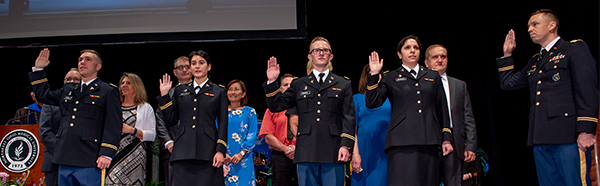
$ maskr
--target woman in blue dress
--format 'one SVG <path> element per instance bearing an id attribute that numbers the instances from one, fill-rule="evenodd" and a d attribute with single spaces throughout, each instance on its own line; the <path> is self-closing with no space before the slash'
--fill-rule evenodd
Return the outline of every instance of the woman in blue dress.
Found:
<path id="1" fill-rule="evenodd" d="M 228 114 L 228 138 L 227 143 L 228 145 L 224 168 L 224 175 L 225 185 L 246 185 L 255 186 L 255 174 L 253 160 L 253 155 L 252 151 L 256 144 L 257 126 L 257 116 L 253 107 L 246 106 L 248 100 L 246 94 L 246 88 L 244 84 L 241 80 L 232 80 L 227 87 L 227 97 L 229 101 Z"/>
<path id="2" fill-rule="evenodd" d="M 356 136 L 356 142 L 354 148 L 352 159 L 352 168 L 355 173 L 351 177 L 352 179 L 351 186 L 388 186 L 388 171 L 387 156 L 384 149 L 386 134 L 391 113 L 391 107 L 388 99 L 382 106 L 372 109 L 367 108 L 365 102 L 365 95 L 367 87 L 367 78 L 370 71 L 368 64 L 363 69 L 359 83 L 359 93 L 354 95 L 355 113 L 357 131 Z"/>

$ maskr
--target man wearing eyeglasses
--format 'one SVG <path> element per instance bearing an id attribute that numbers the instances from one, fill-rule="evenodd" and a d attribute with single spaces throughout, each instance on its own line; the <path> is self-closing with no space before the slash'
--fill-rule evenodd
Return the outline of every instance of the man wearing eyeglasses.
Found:
<path id="1" fill-rule="evenodd" d="M 308 57 L 313 63 L 314 70 L 307 76 L 294 80 L 285 92 L 281 92 L 280 87 L 276 81 L 279 75 L 279 66 L 275 57 L 269 58 L 267 73 L 268 80 L 263 86 L 266 96 L 266 101 L 269 109 L 273 112 L 278 112 L 292 107 L 297 106 L 298 122 L 296 145 L 294 160 L 297 165 L 299 186 L 314 186 L 318 185 L 337 186 L 344 186 L 344 163 L 348 161 L 351 154 L 350 148 L 354 146 L 355 138 L 355 113 L 350 80 L 330 72 L 327 65 L 333 56 L 329 41 L 322 37 L 316 37 L 311 42 Z"/>
<path id="2" fill-rule="evenodd" d="M 162 112 L 157 108 L 156 113 L 157 123 L 156 128 L 160 142 L 161 146 L 161 160 L 163 168 L 165 175 L 165 186 L 173 186 L 172 174 L 171 167 L 169 159 L 173 148 L 173 139 L 178 132 L 177 126 L 167 128 L 167 126 L 164 122 Z M 189 58 L 185 56 L 180 56 L 173 63 L 174 67 L 173 72 L 174 76 L 177 77 L 179 83 L 178 85 L 190 83 L 192 79 L 192 75 L 190 69 L 190 65 Z M 174 87 L 169 90 L 169 96 L 172 97 L 175 87 Z"/>

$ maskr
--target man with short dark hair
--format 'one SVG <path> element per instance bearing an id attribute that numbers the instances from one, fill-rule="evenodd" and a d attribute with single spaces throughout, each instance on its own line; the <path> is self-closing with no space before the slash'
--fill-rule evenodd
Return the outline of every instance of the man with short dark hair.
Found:
<path id="1" fill-rule="evenodd" d="M 296 106 L 299 120 L 298 124 L 296 150 L 293 163 L 297 163 L 299 185 L 304 186 L 308 185 L 313 186 L 321 185 L 334 186 L 344 186 L 345 170 L 344 163 L 348 161 L 351 154 L 350 148 L 354 146 L 355 137 L 355 114 L 352 90 L 350 80 L 332 73 L 328 68 L 328 63 L 333 57 L 331 46 L 328 40 L 322 37 L 317 37 L 312 40 L 307 58 L 312 61 L 314 69 L 310 75 L 294 80 L 285 92 L 280 91 L 280 87 L 276 81 L 279 75 L 279 66 L 275 57 L 269 58 L 267 73 L 268 80 L 263 86 L 266 96 L 267 105 L 272 112 L 278 112 Z"/>
<path id="2" fill-rule="evenodd" d="M 34 91 L 39 101 L 45 104 L 58 105 L 61 110 L 61 120 L 54 151 L 53 163 L 59 164 L 59 185 L 103 185 L 105 169 L 109 167 L 118 147 L 122 129 L 122 120 L 121 103 L 118 89 L 100 80 L 97 75 L 102 66 L 102 62 L 98 53 L 92 50 L 81 50 L 79 60 L 78 69 L 83 78 L 81 84 L 67 84 L 57 90 L 51 90 L 43 69 L 50 64 L 48 48 L 41 51 L 29 76 Z"/>
<path id="3" fill-rule="evenodd" d="M 540 185 L 591 185 L 589 172 L 591 163 L 591 156 L 590 147 L 596 143 L 595 135 L 599 111 L 599 95 L 596 62 L 590 52 L 586 43 L 580 40 L 575 40 L 568 42 L 560 38 L 557 33 L 559 22 L 555 13 L 547 9 L 542 9 L 531 14 L 528 23 L 528 30 L 530 37 L 534 43 L 541 45 L 541 49 L 532 57 L 524 68 L 518 71 L 514 69 L 512 53 L 516 47 L 515 32 L 511 29 L 505 39 L 503 48 L 504 56 L 496 59 L 500 78 L 501 88 L 505 90 L 511 90 L 529 87 L 530 92 L 531 112 L 529 118 L 529 128 L 528 145 L 533 146 L 538 178 Z"/>

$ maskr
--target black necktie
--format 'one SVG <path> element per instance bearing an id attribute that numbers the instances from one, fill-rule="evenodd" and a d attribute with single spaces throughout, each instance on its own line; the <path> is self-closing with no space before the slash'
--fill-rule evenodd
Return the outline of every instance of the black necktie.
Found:
<path id="1" fill-rule="evenodd" d="M 417 72 L 413 69 L 409 72 L 412 74 L 414 75 L 412 76 L 417 76 Z"/>
<path id="2" fill-rule="evenodd" d="M 320 73 L 319 76 L 319 84 L 322 85 L 324 80 L 323 79 L 323 78 L 325 74 L 324 73 Z"/>
<path id="3" fill-rule="evenodd" d="M 87 90 L 87 84 L 83 83 L 81 88 L 81 92 L 83 92 L 86 88 Z"/>
<path id="4" fill-rule="evenodd" d="M 542 49 L 541 54 L 538 59 L 538 61 L 541 61 L 548 53 L 546 49 Z"/>

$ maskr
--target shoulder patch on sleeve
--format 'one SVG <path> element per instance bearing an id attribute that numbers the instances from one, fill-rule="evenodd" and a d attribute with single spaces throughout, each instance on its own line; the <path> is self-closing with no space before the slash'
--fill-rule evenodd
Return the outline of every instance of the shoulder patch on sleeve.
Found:
<path id="1" fill-rule="evenodd" d="M 570 41 L 570 43 L 583 42 L 583 40 L 581 39 L 577 39 Z"/>

